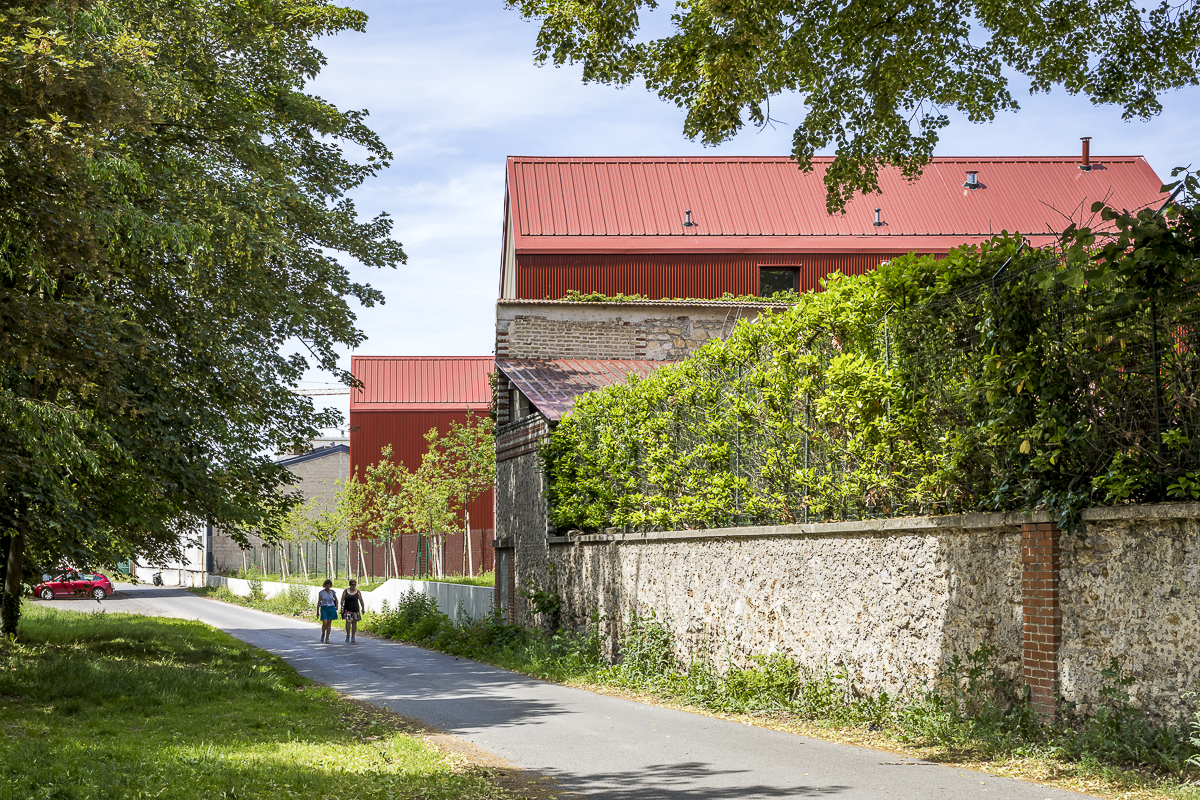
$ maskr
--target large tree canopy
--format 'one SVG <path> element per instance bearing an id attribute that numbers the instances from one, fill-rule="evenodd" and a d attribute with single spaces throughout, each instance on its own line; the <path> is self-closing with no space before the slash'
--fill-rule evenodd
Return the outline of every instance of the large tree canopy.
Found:
<path id="1" fill-rule="evenodd" d="M 0 533 L 9 541 L 6 588 L 10 607 L 23 563 L 112 561 L 139 552 L 162 555 L 176 548 L 180 529 L 205 521 L 233 528 L 257 526 L 285 509 L 288 474 L 265 455 L 313 436 L 317 427 L 333 422 L 291 391 L 309 366 L 336 372 L 336 348 L 361 343 L 347 297 L 369 306 L 383 299 L 371 286 L 352 283 L 336 252 L 373 266 L 395 265 L 405 259 L 385 216 L 361 222 L 345 193 L 387 165 L 390 153 L 364 123 L 365 112 L 343 112 L 303 89 L 325 62 L 312 39 L 365 25 L 365 15 L 321 0 L 35 0 L 0 14 L 0 315 Z M 364 155 L 354 164 L 341 151 L 347 143 Z"/>
<path id="2" fill-rule="evenodd" d="M 1005 68 L 1027 76 L 1034 92 L 1059 87 L 1099 103 L 1120 105 L 1126 118 L 1152 116 L 1161 110 L 1159 95 L 1171 89 L 1196 84 L 1200 50 L 1200 16 L 1193 1 L 1145 6 L 1132 0 L 967 0 L 904 0 L 678 0 L 672 17 L 673 33 L 658 39 L 639 38 L 640 12 L 658 7 L 654 0 L 506 0 L 507 5 L 542 23 L 534 57 L 539 63 L 582 64 L 584 80 L 628 85 L 639 78 L 661 97 L 687 110 L 684 134 L 712 145 L 729 139 L 748 122 L 761 125 L 769 120 L 771 98 L 784 93 L 798 93 L 807 110 L 794 135 L 793 157 L 807 170 L 816 151 L 834 144 L 838 156 L 826 177 L 830 210 L 839 210 L 853 193 L 875 191 L 878 166 L 893 163 L 913 178 L 928 161 L 952 108 L 976 123 L 991 120 L 998 111 L 1018 108 L 1005 76 Z"/>

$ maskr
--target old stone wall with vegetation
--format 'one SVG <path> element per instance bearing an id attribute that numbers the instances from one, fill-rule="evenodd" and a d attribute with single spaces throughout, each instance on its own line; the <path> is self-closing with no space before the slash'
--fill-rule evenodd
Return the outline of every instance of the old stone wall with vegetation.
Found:
<path id="1" fill-rule="evenodd" d="M 1103 683 L 1101 672 L 1114 657 L 1135 681 L 1128 688 L 1135 702 L 1170 719 L 1183 712 L 1188 693 L 1200 689 L 1200 503 L 1085 511 L 1086 530 L 1082 536 L 1063 536 L 1060 589 L 1063 616 L 1059 676 L 1064 696 L 1079 703 L 1083 711 L 1094 711 Z"/>
<path id="2" fill-rule="evenodd" d="M 952 516 L 638 534 L 605 534 L 549 538 L 547 561 L 535 566 L 536 553 L 524 552 L 526 576 L 540 575 L 563 599 L 563 619 L 580 627 L 599 613 L 612 642 L 626 631 L 632 615 L 654 615 L 669 626 L 681 657 L 710 656 L 723 666 L 746 666 L 757 654 L 784 653 L 807 667 L 843 670 L 859 690 L 896 692 L 927 686 L 950 658 L 966 658 L 985 646 L 992 649 L 991 663 L 1020 686 L 1023 660 L 1022 524 L 1036 517 L 1016 514 L 975 514 Z M 1134 702 L 1161 719 L 1174 719 L 1200 675 L 1200 614 L 1200 504 L 1086 510 L 1084 531 L 1061 535 L 1062 563 L 1059 607 L 1063 624 L 1057 664 L 1059 692 L 1083 711 L 1094 709 L 1105 684 L 1101 672 L 1114 659 L 1133 682 L 1128 688 Z M 522 620 L 532 618 L 519 603 Z"/>

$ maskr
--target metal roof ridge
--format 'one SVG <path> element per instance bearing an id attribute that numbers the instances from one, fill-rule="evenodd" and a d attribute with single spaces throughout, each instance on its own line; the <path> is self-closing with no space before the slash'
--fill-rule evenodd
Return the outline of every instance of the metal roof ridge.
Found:
<path id="1" fill-rule="evenodd" d="M 727 162 L 797 163 L 791 156 L 768 156 L 756 155 L 734 156 L 724 155 L 718 156 L 670 155 L 648 156 L 611 156 L 595 155 L 563 156 L 530 156 L 510 155 L 506 159 L 517 163 L 528 162 L 582 162 L 591 161 L 614 162 L 684 162 L 688 161 L 716 163 Z M 1080 154 L 1065 155 L 1046 155 L 1036 156 L 1014 155 L 964 156 L 934 156 L 929 163 L 982 162 L 1061 162 L 1080 163 Z M 1146 156 L 1139 154 L 1091 155 L 1092 163 L 1117 160 L 1144 160 Z M 832 163 L 834 156 L 812 156 L 812 163 Z M 895 168 L 895 165 L 885 164 L 882 168 Z"/>
<path id="2" fill-rule="evenodd" d="M 491 359 L 494 357 L 489 355 L 485 356 L 407 356 L 385 355 L 361 355 L 353 354 L 351 358 L 364 359 L 410 360 L 438 360 L 442 361 L 453 360 L 476 360 Z"/>
<path id="3" fill-rule="evenodd" d="M 313 460 L 336 454 L 343 453 L 350 454 L 350 446 L 338 444 L 333 446 L 313 449 L 306 453 L 287 457 L 273 462 L 279 466 L 288 466 Z"/>

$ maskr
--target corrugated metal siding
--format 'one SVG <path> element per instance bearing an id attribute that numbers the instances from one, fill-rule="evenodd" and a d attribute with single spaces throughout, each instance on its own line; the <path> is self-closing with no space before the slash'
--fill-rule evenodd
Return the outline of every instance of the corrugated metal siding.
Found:
<path id="1" fill-rule="evenodd" d="M 363 475 L 367 466 L 379 461 L 382 448 L 390 443 L 393 448 L 393 459 L 415 470 L 426 450 L 424 435 L 431 428 L 435 427 L 444 434 L 452 421 L 462 423 L 467 421 L 467 412 L 433 411 L 356 411 L 352 409 L 350 415 L 351 470 L 353 474 Z M 473 530 L 494 528 L 494 492 L 489 492 L 469 505 Z"/>
<path id="2" fill-rule="evenodd" d="M 350 370 L 363 384 L 363 389 L 352 391 L 351 400 L 352 407 L 359 403 L 429 403 L 488 404 L 492 398 L 488 375 L 493 370 L 491 357 L 415 357 L 353 356 Z"/>
<path id="3" fill-rule="evenodd" d="M 880 194 L 853 197 L 842 215 L 826 213 L 824 177 L 831 158 L 815 158 L 812 172 L 802 173 L 791 159 L 779 157 L 567 158 L 509 157 L 508 187 L 519 251 L 523 237 L 572 236 L 602 252 L 605 238 L 614 236 L 695 237 L 831 235 L 988 235 L 1005 230 L 1028 234 L 1062 230 L 1071 219 L 1079 223 L 1091 217 L 1090 204 L 1099 199 L 1130 210 L 1162 202 L 1161 181 L 1142 156 L 1097 156 L 1092 172 L 1078 170 L 1079 156 L 1034 158 L 934 158 L 917 181 L 909 182 L 897 168 L 885 167 L 879 173 Z M 981 188 L 970 190 L 962 186 L 968 170 L 976 170 Z M 684 211 L 691 210 L 695 228 L 683 229 Z M 882 208 L 883 228 L 872 225 L 876 208 Z"/>
<path id="4" fill-rule="evenodd" d="M 726 293 L 737 295 L 757 295 L 759 291 L 759 267 L 772 265 L 798 267 L 800 290 L 818 289 L 821 278 L 838 271 L 848 275 L 859 275 L 900 254 L 815 254 L 793 253 L 763 254 L 597 254 L 581 255 L 531 254 L 518 256 L 517 297 L 533 299 L 561 299 L 571 290 L 587 293 L 600 292 L 607 295 L 640 294 L 650 299 L 681 298 L 716 299 Z"/>
<path id="5" fill-rule="evenodd" d="M 535 407 L 550 420 L 557 421 L 572 407 L 577 397 L 600 388 L 626 384 L 630 374 L 645 378 L 661 367 L 674 363 L 665 361 L 607 359 L 498 359 L 497 366 L 510 383 L 516 386 Z M 505 446 L 498 443 L 498 452 Z"/>

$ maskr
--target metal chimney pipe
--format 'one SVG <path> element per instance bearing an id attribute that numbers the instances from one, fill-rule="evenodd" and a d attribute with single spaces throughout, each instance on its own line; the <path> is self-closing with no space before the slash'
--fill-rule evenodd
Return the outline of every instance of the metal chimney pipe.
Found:
<path id="1" fill-rule="evenodd" d="M 1087 137 L 1081 137 L 1082 147 L 1082 161 L 1079 167 L 1082 171 L 1091 171 L 1090 156 L 1090 139 L 1093 138 L 1089 136 Z"/>
<path id="2" fill-rule="evenodd" d="M 973 190 L 979 187 L 977 176 L 977 171 L 971 170 L 967 172 L 967 178 L 963 185 L 965 187 Z"/>
<path id="3" fill-rule="evenodd" d="M 884 224 L 881 220 L 881 209 L 877 207 L 874 211 L 875 218 L 873 224 L 875 227 L 879 227 Z"/>

